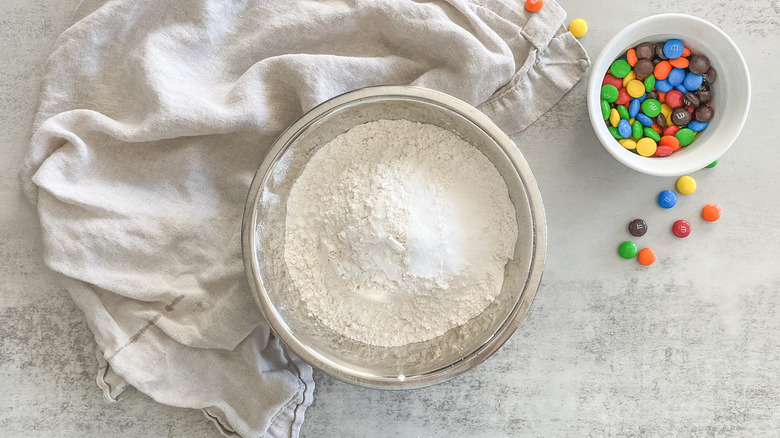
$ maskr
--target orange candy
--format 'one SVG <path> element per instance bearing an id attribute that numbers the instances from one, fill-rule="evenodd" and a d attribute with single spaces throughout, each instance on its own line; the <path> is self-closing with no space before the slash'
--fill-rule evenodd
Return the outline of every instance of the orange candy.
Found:
<path id="1" fill-rule="evenodd" d="M 651 126 L 651 130 L 652 129 L 659 134 L 663 133 L 662 132 L 661 128 L 655 123 L 654 122 Z"/>
<path id="2" fill-rule="evenodd" d="M 702 210 L 702 218 L 707 221 L 712 222 L 716 221 L 720 218 L 721 214 L 721 208 L 716 204 L 712 203 L 704 206 Z"/>
<path id="3" fill-rule="evenodd" d="M 644 248 L 638 252 L 637 256 L 639 263 L 643 265 L 648 266 L 652 264 L 656 261 L 656 254 L 652 249 L 648 248 Z"/>
<path id="4" fill-rule="evenodd" d="M 659 145 L 662 145 L 671 147 L 673 151 L 675 151 L 681 148 L 679 141 L 675 136 L 671 135 L 663 135 L 659 141 Z"/>
<path id="5" fill-rule="evenodd" d="M 686 47 L 684 47 L 681 57 L 687 57 L 691 55 L 691 54 L 690 50 Z"/>
<path id="6" fill-rule="evenodd" d="M 689 65 L 689 61 L 687 58 L 683 57 L 682 57 L 677 58 L 672 60 L 669 60 L 669 62 L 672 67 L 679 68 L 683 69 L 688 67 Z"/>
<path id="7" fill-rule="evenodd" d="M 542 7 L 545 1 L 541 0 L 526 0 L 525 7 L 528 11 L 534 12 L 539 11 Z"/>
<path id="8" fill-rule="evenodd" d="M 657 91 L 658 96 L 658 100 L 659 102 L 664 103 L 666 102 L 666 94 L 665 92 Z"/>
<path id="9" fill-rule="evenodd" d="M 662 80 L 667 78 L 672 69 L 670 62 L 666 60 L 660 62 L 655 66 L 653 74 L 656 80 Z"/>
<path id="10" fill-rule="evenodd" d="M 638 60 L 635 49 L 632 48 L 627 51 L 626 55 L 627 61 L 631 67 L 634 67 Z"/>

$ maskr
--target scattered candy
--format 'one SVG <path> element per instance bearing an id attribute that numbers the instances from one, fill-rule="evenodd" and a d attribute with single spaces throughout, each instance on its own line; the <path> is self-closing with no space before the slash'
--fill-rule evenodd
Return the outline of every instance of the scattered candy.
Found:
<path id="1" fill-rule="evenodd" d="M 678 220 L 673 223 L 672 230 L 674 235 L 679 238 L 683 238 L 688 236 L 691 232 L 690 223 L 684 220 Z"/>
<path id="2" fill-rule="evenodd" d="M 656 255 L 654 251 L 650 248 L 644 248 L 638 252 L 637 256 L 639 263 L 643 265 L 648 266 L 652 264 L 656 261 Z"/>
<path id="3" fill-rule="evenodd" d="M 703 219 L 707 221 L 712 222 L 717 221 L 721 216 L 721 208 L 716 204 L 712 203 L 704 206 L 701 214 Z"/>
<path id="4" fill-rule="evenodd" d="M 685 175 L 679 178 L 676 184 L 677 189 L 681 194 L 685 195 L 689 195 L 693 193 L 696 189 L 697 185 L 695 179 L 690 176 Z"/>
<path id="5" fill-rule="evenodd" d="M 711 86 L 718 76 L 706 56 L 692 53 L 680 39 L 673 38 L 663 42 L 644 42 L 627 50 L 624 56 L 613 61 L 602 82 L 601 99 L 602 114 L 611 126 L 619 129 L 622 120 L 628 120 L 632 132 L 627 136 L 627 128 L 624 123 L 622 132 L 609 131 L 618 140 L 629 138 L 637 142 L 637 147 L 630 149 L 641 156 L 666 157 L 691 144 L 699 133 L 707 128 L 714 115 Z M 661 139 L 666 136 L 674 137 L 677 141 L 665 140 L 662 144 Z M 651 139 L 654 143 L 642 142 L 643 138 Z M 639 130 L 636 123 L 642 124 L 643 129 Z M 614 116 L 613 109 L 618 109 L 618 114 Z"/>
<path id="6" fill-rule="evenodd" d="M 618 252 L 621 257 L 625 259 L 630 259 L 636 256 L 638 252 L 638 249 L 636 244 L 630 241 L 626 241 L 621 243 L 618 249 Z"/>
<path id="7" fill-rule="evenodd" d="M 529 11 L 534 12 L 538 11 L 542 8 L 544 4 L 544 0 L 526 0 L 525 4 L 525 8 Z"/>
<path id="8" fill-rule="evenodd" d="M 581 38 L 586 34 L 588 29 L 586 21 L 582 19 L 578 18 L 579 19 L 575 19 L 569 24 L 568 29 L 576 38 Z"/>
<path id="9" fill-rule="evenodd" d="M 647 230 L 647 225 L 645 221 L 641 219 L 635 219 L 629 223 L 628 228 L 630 234 L 636 237 L 640 237 L 646 234 Z"/>
<path id="10" fill-rule="evenodd" d="M 663 208 L 667 209 L 671 208 L 675 206 L 677 202 L 677 197 L 673 191 L 667 190 L 663 190 L 658 196 L 657 200 L 659 205 Z"/>

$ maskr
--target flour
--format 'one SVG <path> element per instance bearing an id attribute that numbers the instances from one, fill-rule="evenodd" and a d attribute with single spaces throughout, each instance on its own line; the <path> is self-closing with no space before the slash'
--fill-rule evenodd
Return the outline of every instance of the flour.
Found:
<path id="1" fill-rule="evenodd" d="M 284 256 L 289 272 L 308 310 L 326 326 L 352 339 L 379 346 L 398 346 L 432 339 L 480 314 L 500 294 L 505 264 L 513 255 L 518 232 L 514 208 L 509 198 L 506 185 L 495 167 L 480 151 L 450 131 L 431 125 L 401 120 L 382 120 L 357 126 L 326 144 L 313 156 L 292 188 L 287 204 Z"/>

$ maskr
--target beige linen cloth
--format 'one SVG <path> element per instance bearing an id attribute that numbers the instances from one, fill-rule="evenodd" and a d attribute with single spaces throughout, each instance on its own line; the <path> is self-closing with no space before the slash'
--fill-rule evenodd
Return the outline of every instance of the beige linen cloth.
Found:
<path id="1" fill-rule="evenodd" d="M 223 432 L 248 437 L 298 435 L 314 386 L 311 368 L 283 348 L 261 317 L 247 284 L 240 247 L 242 213 L 251 178 L 273 140 L 302 113 L 337 94 L 375 84 L 411 84 L 443 91 L 477 106 L 509 133 L 521 131 L 557 102 L 582 76 L 590 63 L 582 47 L 563 27 L 565 12 L 552 0 L 536 13 L 526 12 L 522 1 L 278 0 L 154 0 L 87 0 L 79 6 L 78 21 L 60 36 L 49 59 L 31 142 L 19 174 L 24 192 L 38 206 L 48 267 L 62 274 L 66 288 L 83 311 L 96 339 L 100 364 L 98 383 L 111 401 L 131 385 L 161 403 L 204 410 Z"/>

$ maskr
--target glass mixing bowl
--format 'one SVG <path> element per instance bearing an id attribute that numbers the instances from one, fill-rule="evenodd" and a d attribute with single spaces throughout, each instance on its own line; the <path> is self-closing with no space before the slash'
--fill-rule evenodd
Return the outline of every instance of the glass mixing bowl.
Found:
<path id="1" fill-rule="evenodd" d="M 338 96 L 312 109 L 293 124 L 277 139 L 254 176 L 246 204 L 242 236 L 243 254 L 249 282 L 258 305 L 273 332 L 289 349 L 309 364 L 338 379 L 365 387 L 392 389 L 416 388 L 444 381 L 483 362 L 509 338 L 529 309 L 541 280 L 546 248 L 546 224 L 541 196 L 532 172 L 515 144 L 481 112 L 452 96 L 423 88 L 403 86 L 382 86 L 361 89 Z M 359 342 L 343 336 L 324 326 L 308 311 L 287 271 L 284 259 L 286 204 L 292 186 L 309 160 L 319 148 L 354 126 L 380 119 L 403 119 L 436 125 L 454 132 L 480 150 L 496 167 L 506 183 L 516 212 L 519 231 L 514 256 L 507 264 L 501 293 L 480 315 L 436 338 L 427 341 L 396 347 L 380 347 Z"/>

